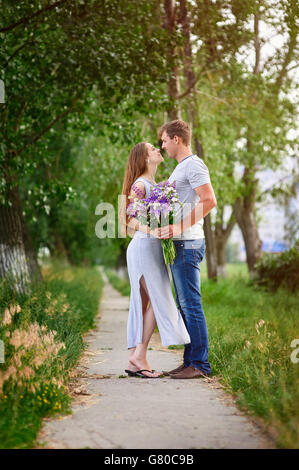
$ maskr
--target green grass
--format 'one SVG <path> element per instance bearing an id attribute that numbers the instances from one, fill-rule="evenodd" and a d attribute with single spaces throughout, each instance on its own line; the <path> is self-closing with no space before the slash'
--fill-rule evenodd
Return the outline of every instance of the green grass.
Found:
<path id="1" fill-rule="evenodd" d="M 217 283 L 207 280 L 205 264 L 201 270 L 202 274 L 201 279 L 202 301 L 209 331 L 210 351 L 210 359 L 212 367 L 212 374 L 217 376 L 226 389 L 236 397 L 238 405 L 249 414 L 261 417 L 277 433 L 277 447 L 288 448 L 299 448 L 299 363 L 295 364 L 291 360 L 291 341 L 299 337 L 299 320 L 298 309 L 299 293 L 292 294 L 282 289 L 273 294 L 257 288 L 249 282 L 246 264 L 228 265 L 228 279 L 219 279 Z M 126 290 L 122 285 L 122 292 L 129 292 L 129 285 Z M 118 288 L 117 282 L 113 287 Z"/>
<path id="2" fill-rule="evenodd" d="M 128 280 L 123 278 L 119 278 L 115 272 L 110 269 L 106 268 L 105 267 L 105 272 L 111 285 L 123 295 L 125 296 L 129 296 L 130 294 L 130 284 Z"/>
<path id="3" fill-rule="evenodd" d="M 67 392 L 67 385 L 70 379 L 70 372 L 76 365 L 85 346 L 81 335 L 94 326 L 103 284 L 100 274 L 95 268 L 65 267 L 57 262 L 44 269 L 44 281 L 29 295 L 17 296 L 11 293 L 4 281 L 0 282 L 0 320 L 2 319 L 4 310 L 11 305 L 20 305 L 21 311 L 13 315 L 11 324 L 5 325 L 0 321 L 0 338 L 5 342 L 5 363 L 0 365 L 0 383 L 8 369 L 13 366 L 17 369 L 3 385 L 2 392 L 0 388 L 0 448 L 31 448 L 35 445 L 37 434 L 42 424 L 43 417 L 63 413 L 69 413 L 71 400 Z M 44 342 L 37 347 L 27 346 L 17 350 L 9 343 L 15 331 L 32 333 L 35 323 L 44 327 L 45 332 L 38 331 Z M 23 377 L 24 367 L 30 367 L 34 373 L 30 378 Z M 52 350 L 59 343 L 63 343 L 66 347 L 56 352 Z M 22 363 L 17 366 L 17 353 L 22 350 Z M 42 357 L 44 359 L 34 367 L 34 361 Z M 46 335 L 53 331 L 54 339 Z"/>
<path id="4" fill-rule="evenodd" d="M 281 290 L 273 294 L 259 290 L 248 284 L 243 280 L 234 279 L 232 280 L 223 280 L 216 284 L 205 280 L 202 284 L 203 306 L 206 316 L 209 331 L 210 343 L 210 358 L 213 369 L 213 373 L 219 375 L 226 388 L 237 397 L 238 404 L 250 413 L 262 417 L 278 431 L 277 443 L 278 447 L 295 448 L 299 446 L 299 412 L 298 408 L 299 392 L 299 365 L 292 362 L 290 357 L 292 352 L 290 345 L 292 340 L 299 337 L 298 304 L 299 296 Z"/>

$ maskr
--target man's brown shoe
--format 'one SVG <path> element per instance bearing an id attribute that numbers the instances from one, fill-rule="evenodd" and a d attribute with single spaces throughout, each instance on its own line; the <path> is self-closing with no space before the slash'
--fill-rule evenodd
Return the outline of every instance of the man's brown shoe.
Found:
<path id="1" fill-rule="evenodd" d="M 205 378 L 209 378 L 209 375 L 205 373 L 200 370 L 193 367 L 194 366 L 190 366 L 186 368 L 185 368 L 180 372 L 174 374 L 170 374 L 170 377 L 173 379 L 190 379 L 203 377 Z"/>
<path id="2" fill-rule="evenodd" d="M 186 368 L 184 364 L 181 364 L 180 366 L 170 371 L 162 371 L 162 374 L 168 376 L 170 376 L 172 374 L 176 374 L 182 371 Z"/>

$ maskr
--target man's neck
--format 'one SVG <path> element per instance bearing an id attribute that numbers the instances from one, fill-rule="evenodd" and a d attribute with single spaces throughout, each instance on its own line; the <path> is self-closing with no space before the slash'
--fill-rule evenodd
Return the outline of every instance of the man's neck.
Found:
<path id="1" fill-rule="evenodd" d="M 184 147 L 180 149 L 176 157 L 175 158 L 177 162 L 178 163 L 179 163 L 184 159 L 193 154 L 191 148 L 192 147 Z"/>

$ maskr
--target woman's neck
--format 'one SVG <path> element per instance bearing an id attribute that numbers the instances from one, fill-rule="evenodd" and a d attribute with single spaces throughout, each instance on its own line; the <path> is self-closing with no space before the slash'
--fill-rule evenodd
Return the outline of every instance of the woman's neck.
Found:
<path id="1" fill-rule="evenodd" d="M 155 183 L 155 176 L 157 168 L 156 166 L 155 168 L 151 168 L 149 169 L 140 176 L 142 177 L 154 183 Z"/>

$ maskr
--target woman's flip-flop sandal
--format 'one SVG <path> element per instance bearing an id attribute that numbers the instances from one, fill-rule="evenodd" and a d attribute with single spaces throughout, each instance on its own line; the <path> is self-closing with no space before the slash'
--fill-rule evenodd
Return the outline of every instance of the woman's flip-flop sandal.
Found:
<path id="1" fill-rule="evenodd" d="M 136 371 L 135 376 L 142 378 L 153 379 L 159 378 L 160 376 L 155 377 L 151 377 L 144 374 L 143 373 L 143 372 L 147 372 L 152 373 L 156 371 L 154 370 L 150 371 L 150 370 L 143 369 L 143 370 Z"/>

